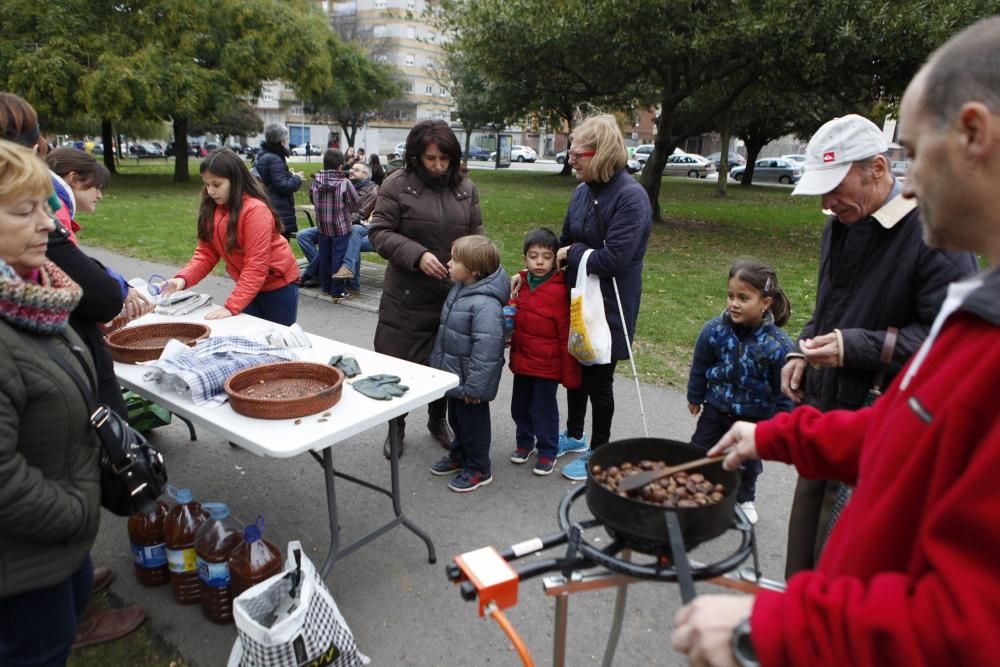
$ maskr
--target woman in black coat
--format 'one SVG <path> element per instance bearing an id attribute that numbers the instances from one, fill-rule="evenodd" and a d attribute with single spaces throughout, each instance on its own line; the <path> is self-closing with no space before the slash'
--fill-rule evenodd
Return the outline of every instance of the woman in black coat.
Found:
<path id="1" fill-rule="evenodd" d="M 291 170 L 287 164 L 288 148 L 288 130 L 284 125 L 276 123 L 268 125 L 265 129 L 265 139 L 261 144 L 261 149 L 254 163 L 257 173 L 267 192 L 270 200 L 282 223 L 284 236 L 288 238 L 297 231 L 294 195 L 302 185 L 304 173 Z"/>

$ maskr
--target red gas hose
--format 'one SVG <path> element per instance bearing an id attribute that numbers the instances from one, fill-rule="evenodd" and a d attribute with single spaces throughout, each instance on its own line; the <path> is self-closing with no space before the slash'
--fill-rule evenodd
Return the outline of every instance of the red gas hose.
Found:
<path id="1" fill-rule="evenodd" d="M 494 602 L 490 602 L 486 608 L 487 614 L 495 620 L 510 640 L 518 653 L 525 667 L 534 667 L 535 664 L 522 639 L 513 626 Z"/>

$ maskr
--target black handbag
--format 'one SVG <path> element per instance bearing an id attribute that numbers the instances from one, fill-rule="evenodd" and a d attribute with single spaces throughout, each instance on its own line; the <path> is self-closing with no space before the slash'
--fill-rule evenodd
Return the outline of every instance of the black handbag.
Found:
<path id="1" fill-rule="evenodd" d="M 41 342 L 43 349 L 75 383 L 84 399 L 89 415 L 89 420 L 100 438 L 102 450 L 100 458 L 101 505 L 118 516 L 128 516 L 137 512 L 150 513 L 156 509 L 156 500 L 165 490 L 167 483 L 167 474 L 161 453 L 150 444 L 142 434 L 132 428 L 125 419 L 106 405 L 95 400 L 94 383 L 88 371 L 89 388 L 80 377 L 51 347 L 47 342 Z M 64 338 L 64 342 L 79 360 L 84 368 L 88 368 L 81 355 L 82 350 Z"/>

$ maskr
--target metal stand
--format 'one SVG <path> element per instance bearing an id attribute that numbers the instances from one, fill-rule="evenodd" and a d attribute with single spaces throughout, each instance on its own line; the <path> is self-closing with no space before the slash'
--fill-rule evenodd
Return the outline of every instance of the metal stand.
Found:
<path id="1" fill-rule="evenodd" d="M 404 515 L 401 506 L 399 475 L 399 454 L 401 447 L 400 430 L 395 419 L 389 421 L 389 432 L 391 447 L 391 490 L 377 486 L 367 481 L 336 471 L 333 466 L 331 447 L 324 449 L 321 456 L 312 450 L 310 454 L 324 467 L 330 534 L 330 548 L 320 572 L 325 579 L 332 570 L 335 562 L 370 542 L 398 525 L 402 525 L 422 539 L 428 549 L 428 562 L 432 564 L 436 563 L 436 552 L 432 541 L 427 534 Z M 335 477 L 339 477 L 345 480 L 391 497 L 395 518 L 344 548 L 339 549 L 339 528 L 335 489 Z"/>

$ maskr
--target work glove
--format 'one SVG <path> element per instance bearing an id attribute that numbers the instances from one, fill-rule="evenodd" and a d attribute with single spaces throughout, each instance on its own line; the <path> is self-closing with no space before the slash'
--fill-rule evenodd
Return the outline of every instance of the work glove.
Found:
<path id="1" fill-rule="evenodd" d="M 400 384 L 401 378 L 397 376 L 384 374 L 378 374 L 362 378 L 353 382 L 351 386 L 364 395 L 375 400 L 391 400 L 391 398 L 401 396 L 410 388 Z"/>
<path id="2" fill-rule="evenodd" d="M 334 355 L 329 360 L 328 365 L 335 367 L 342 371 L 348 379 L 361 374 L 360 366 L 354 358 L 350 356 Z"/>

